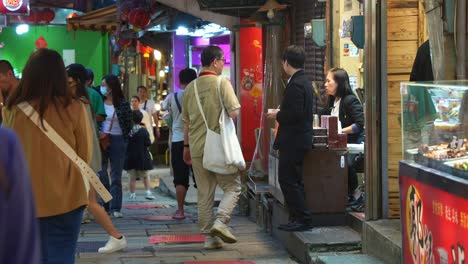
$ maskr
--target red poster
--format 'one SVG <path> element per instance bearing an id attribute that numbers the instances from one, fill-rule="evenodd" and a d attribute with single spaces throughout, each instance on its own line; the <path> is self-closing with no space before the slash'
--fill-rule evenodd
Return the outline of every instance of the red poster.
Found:
<path id="1" fill-rule="evenodd" d="M 0 14 L 29 14 L 29 0 L 2 0 L 0 4 Z"/>
<path id="2" fill-rule="evenodd" d="M 253 155 L 256 145 L 255 134 L 255 130 L 261 126 L 260 121 L 262 113 L 263 76 L 262 43 L 262 32 L 261 28 L 253 27 L 240 29 L 240 67 L 241 105 L 242 125 L 241 129 L 242 141 L 242 148 L 245 159 L 248 161 L 252 160 Z"/>
<path id="3" fill-rule="evenodd" d="M 404 263 L 414 263 L 431 264 L 436 263 L 459 264 L 466 263 L 468 255 L 465 250 L 468 248 L 468 200 L 416 180 L 407 176 L 400 176 L 401 204 L 401 213 L 403 236 Z"/>

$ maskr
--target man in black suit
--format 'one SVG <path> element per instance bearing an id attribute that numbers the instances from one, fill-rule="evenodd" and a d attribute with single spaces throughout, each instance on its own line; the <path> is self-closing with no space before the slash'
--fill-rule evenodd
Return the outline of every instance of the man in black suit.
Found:
<path id="1" fill-rule="evenodd" d="M 282 58 L 282 65 L 285 72 L 290 78 L 283 94 L 283 100 L 279 109 L 275 109 L 267 114 L 267 118 L 276 119 L 279 125 L 274 145 L 275 149 L 279 150 L 279 166 L 278 170 L 280 186 L 285 199 L 286 204 L 289 208 L 290 220 L 288 224 L 280 225 L 279 229 L 285 231 L 301 231 L 311 229 L 311 214 L 305 204 L 305 194 L 302 177 L 303 171 L 303 163 L 304 157 L 308 149 L 312 148 L 313 126 L 313 89 L 310 82 L 306 77 L 303 68 L 305 60 L 305 53 L 302 47 L 296 46 L 290 46 L 284 52 Z"/>

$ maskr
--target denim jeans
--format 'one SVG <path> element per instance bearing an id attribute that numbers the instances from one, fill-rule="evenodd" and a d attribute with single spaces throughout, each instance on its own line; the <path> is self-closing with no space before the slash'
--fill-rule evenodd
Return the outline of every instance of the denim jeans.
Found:
<path id="1" fill-rule="evenodd" d="M 64 214 L 48 217 L 39 218 L 41 244 L 42 264 L 71 264 L 75 263 L 75 259 L 76 247 L 79 234 L 80 228 L 84 207 L 80 207 L 70 212 Z"/>
<path id="2" fill-rule="evenodd" d="M 104 204 L 104 208 L 109 212 L 120 212 L 122 205 L 122 173 L 124 165 L 126 152 L 127 144 L 124 140 L 123 136 L 119 135 L 110 135 L 110 144 L 108 149 L 105 153 L 103 150 L 103 162 L 102 169 L 99 173 L 99 177 L 104 186 L 108 189 L 113 198 L 109 203 Z M 109 159 L 111 168 L 110 173 L 110 178 L 111 182 L 109 183 L 108 167 L 108 163 Z"/>

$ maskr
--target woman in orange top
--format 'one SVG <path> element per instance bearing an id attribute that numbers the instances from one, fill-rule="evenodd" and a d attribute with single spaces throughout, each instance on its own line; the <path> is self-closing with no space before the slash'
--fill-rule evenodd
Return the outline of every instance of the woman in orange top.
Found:
<path id="1" fill-rule="evenodd" d="M 71 90 L 67 85 L 67 78 L 64 64 L 60 54 L 55 51 L 47 49 L 39 49 L 31 55 L 23 71 L 22 78 L 17 88 L 9 98 L 4 114 L 4 125 L 13 129 L 17 134 L 23 146 L 31 174 L 33 191 L 39 220 L 41 241 L 42 263 L 73 263 L 83 210 L 88 202 L 87 193 L 82 175 L 78 167 L 19 109 L 17 105 L 23 102 L 27 102 L 38 112 L 41 123 L 45 120 L 84 161 L 89 163 L 92 155 L 92 133 L 87 116 L 84 104 L 74 96 Z"/>

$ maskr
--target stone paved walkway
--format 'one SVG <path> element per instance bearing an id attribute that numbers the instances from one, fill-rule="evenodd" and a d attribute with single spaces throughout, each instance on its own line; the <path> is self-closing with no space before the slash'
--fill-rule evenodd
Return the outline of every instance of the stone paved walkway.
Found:
<path id="1" fill-rule="evenodd" d="M 237 260 L 252 261 L 257 264 L 284 263 L 298 263 L 291 259 L 279 241 L 258 229 L 256 224 L 246 217 L 234 216 L 230 225 L 239 242 L 235 244 L 225 244 L 224 248 L 219 250 L 203 250 L 203 243 L 165 244 L 149 244 L 150 235 L 183 234 L 199 234 L 197 223 L 197 210 L 196 205 L 189 205 L 186 209 L 189 216 L 186 220 L 175 220 L 153 221 L 142 219 L 146 216 L 170 216 L 175 210 L 177 201 L 155 190 L 156 201 L 148 201 L 143 198 L 142 184 L 139 180 L 137 184 L 139 199 L 135 202 L 128 202 L 128 191 L 124 190 L 124 205 L 135 204 L 158 204 L 167 206 L 167 208 L 137 209 L 123 209 L 124 218 L 118 219 L 113 219 L 115 225 L 127 238 L 129 245 L 125 251 L 105 255 L 97 253 L 97 249 L 105 244 L 108 238 L 104 230 L 94 222 L 82 225 L 81 232 L 78 243 L 78 249 L 76 263 L 80 264 L 103 263 L 131 263 L 135 264 L 154 263 L 183 263 L 189 261 L 213 261 L 212 263 L 229 260 Z M 157 173 L 152 172 L 152 184 L 158 187 Z M 126 181 L 125 175 L 124 186 Z"/>

